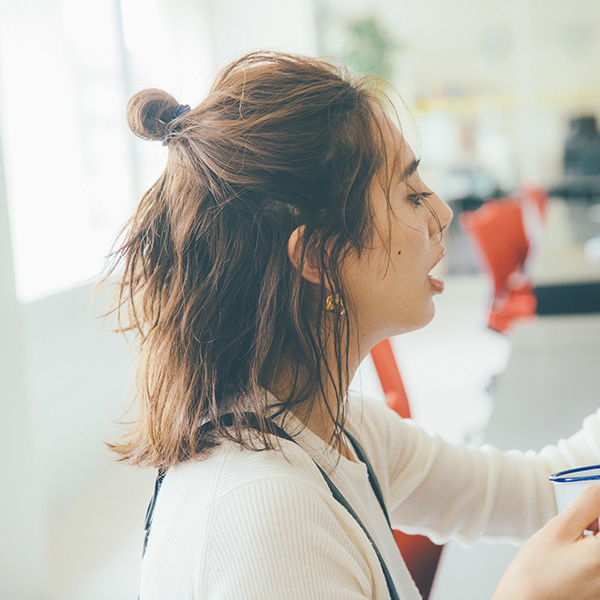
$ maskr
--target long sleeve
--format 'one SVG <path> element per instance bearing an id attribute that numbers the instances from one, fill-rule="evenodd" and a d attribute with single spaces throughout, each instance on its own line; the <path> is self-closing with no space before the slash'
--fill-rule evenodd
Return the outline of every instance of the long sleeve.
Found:
<path id="1" fill-rule="evenodd" d="M 411 421 L 402 419 L 383 405 L 366 409 L 362 427 L 368 430 L 376 427 L 379 432 L 378 438 L 367 431 L 366 440 L 377 440 L 369 449 L 381 463 L 381 469 L 387 468 L 387 487 L 384 491 L 393 525 L 409 533 L 423 533 L 440 543 L 453 538 L 467 545 L 479 539 L 514 541 L 524 541 L 556 513 L 554 494 L 548 475 L 556 471 L 575 466 L 600 462 L 600 413 L 593 414 L 584 421 L 582 429 L 574 435 L 539 451 L 517 451 L 501 452 L 492 446 L 466 447 L 447 443 L 438 436 L 429 435 Z"/>

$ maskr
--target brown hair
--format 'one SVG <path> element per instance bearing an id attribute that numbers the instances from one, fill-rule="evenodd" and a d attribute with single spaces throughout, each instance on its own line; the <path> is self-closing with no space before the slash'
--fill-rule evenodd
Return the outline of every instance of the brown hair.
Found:
<path id="1" fill-rule="evenodd" d="M 344 421 L 344 383 L 348 376 L 349 321 L 352 306 L 341 316 L 324 312 L 326 287 L 308 283 L 288 258 L 288 238 L 297 227 L 304 226 L 302 261 L 308 249 L 317 257 L 327 288 L 345 296 L 339 267 L 350 250 L 359 254 L 372 235 L 372 220 L 367 196 L 370 183 L 385 161 L 382 132 L 376 124 L 373 102 L 381 97 L 362 80 L 353 81 L 345 69 L 322 60 L 274 52 L 254 52 L 235 61 L 220 72 L 204 102 L 173 119 L 178 102 L 167 93 L 152 88 L 133 95 L 127 107 L 127 120 L 132 132 L 143 139 L 165 140 L 169 148 L 167 166 L 123 229 L 105 277 L 123 268 L 115 307 L 122 332 L 132 329 L 139 334 L 141 353 L 138 375 L 139 418 L 123 441 L 108 446 L 127 462 L 164 468 L 211 449 L 224 437 L 254 449 L 272 448 L 271 438 L 263 432 L 259 444 L 247 442 L 245 411 L 255 412 L 262 424 L 269 413 L 265 394 L 282 368 L 291 368 L 291 392 L 287 398 L 279 398 L 278 413 L 284 414 L 292 407 L 309 402 L 324 391 L 325 383 L 334 388 L 334 445 L 339 443 Z M 334 342 L 335 365 L 326 362 L 326 340 Z M 226 429 L 219 424 L 220 415 L 233 413 L 233 426 Z M 216 427 L 211 434 L 199 426 L 208 421 Z"/>

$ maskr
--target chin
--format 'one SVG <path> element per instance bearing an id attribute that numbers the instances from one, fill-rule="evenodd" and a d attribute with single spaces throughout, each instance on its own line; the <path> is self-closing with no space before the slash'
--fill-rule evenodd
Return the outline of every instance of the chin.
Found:
<path id="1" fill-rule="evenodd" d="M 434 311 L 425 318 L 416 320 L 410 324 L 405 323 L 395 328 L 394 331 L 388 333 L 385 337 L 392 337 L 396 335 L 400 335 L 421 329 L 428 325 L 433 319 L 435 313 Z"/>
<path id="2" fill-rule="evenodd" d="M 431 298 L 426 306 L 421 308 L 421 310 L 410 315 L 395 315 L 396 319 L 392 320 L 388 320 L 384 326 L 381 322 L 379 327 L 376 330 L 376 336 L 379 341 L 385 339 L 424 328 L 432 321 L 435 315 L 435 306 Z M 398 316 L 403 317 L 401 321 L 397 319 Z"/>
<path id="3" fill-rule="evenodd" d="M 403 331 L 403 333 L 407 332 L 414 331 L 421 329 L 425 327 L 430 323 L 431 323 L 435 315 L 435 305 L 431 301 L 429 309 L 421 315 L 415 321 L 411 326 L 406 327 Z"/>

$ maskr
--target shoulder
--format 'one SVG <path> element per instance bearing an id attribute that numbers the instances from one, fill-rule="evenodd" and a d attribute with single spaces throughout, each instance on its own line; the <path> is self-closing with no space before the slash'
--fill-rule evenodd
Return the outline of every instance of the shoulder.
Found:
<path id="1" fill-rule="evenodd" d="M 224 586 L 228 589 L 223 598 L 288 598 L 325 597 L 330 598 L 371 597 L 373 583 L 368 561 L 363 551 L 354 544 L 351 536 L 356 534 L 356 523 L 335 500 L 327 488 L 323 489 L 301 478 L 283 478 L 271 477 L 249 483 L 220 498 L 214 505 L 209 529 L 199 554 L 197 579 L 202 587 L 199 597 L 211 597 L 216 587 Z"/>
<path id="2" fill-rule="evenodd" d="M 147 552 L 142 565 L 142 589 L 153 591 L 149 598 L 159 597 L 169 589 L 169 595 L 163 597 L 213 597 L 207 593 L 227 580 L 232 595 L 223 597 L 247 597 L 238 593 L 237 585 L 258 586 L 256 591 L 261 590 L 261 567 L 267 568 L 262 578 L 271 578 L 273 586 L 280 575 L 282 587 L 290 577 L 310 581 L 312 571 L 320 566 L 312 563 L 321 557 L 345 555 L 345 560 L 363 573 L 367 571 L 365 560 L 349 541 L 344 517 L 315 465 L 305 452 L 290 442 L 280 451 L 244 451 L 224 444 L 207 459 L 186 461 L 168 471 L 159 495 Z M 363 574 L 350 577 L 360 589 L 371 584 Z"/>
<path id="3" fill-rule="evenodd" d="M 169 469 L 159 494 L 156 509 L 156 520 L 171 512 L 179 519 L 187 519 L 200 518 L 211 506 L 245 488 L 260 488 L 266 481 L 281 481 L 296 482 L 305 486 L 322 487 L 320 473 L 308 455 L 294 443 L 281 439 L 281 450 L 260 451 L 244 450 L 231 442 L 224 442 L 206 458 L 188 460 Z"/>
<path id="4" fill-rule="evenodd" d="M 382 427 L 388 428 L 390 418 L 402 420 L 398 415 L 383 402 L 354 393 L 348 394 L 348 418 L 351 426 L 363 428 L 366 434 L 374 428 L 379 429 Z"/>
<path id="5" fill-rule="evenodd" d="M 170 468 L 165 477 L 156 502 L 151 533 L 149 537 L 147 557 L 152 557 L 155 552 L 176 552 L 170 541 L 176 539 L 180 548 L 197 547 L 210 522 L 211 516 L 217 507 L 226 504 L 233 511 L 232 498 L 240 502 L 237 508 L 241 515 L 248 507 L 244 506 L 243 497 L 249 498 L 253 494 L 267 502 L 267 496 L 271 493 L 274 501 L 285 505 L 290 499 L 285 497 L 285 489 L 291 497 L 301 489 L 311 489 L 325 497 L 329 492 L 327 486 L 313 461 L 301 448 L 292 442 L 281 440 L 281 450 L 252 451 L 243 449 L 231 442 L 224 442 L 205 458 L 188 460 Z"/>
<path id="6" fill-rule="evenodd" d="M 382 445 L 394 444 L 401 440 L 405 440 L 415 436 L 428 435 L 415 421 L 401 417 L 383 402 L 356 394 L 350 394 L 348 398 L 348 425 L 351 433 L 355 432 L 360 441 L 367 443 L 374 443 Z"/>
<path id="7" fill-rule="evenodd" d="M 383 402 L 353 394 L 348 397 L 347 430 L 356 437 L 370 457 L 372 453 L 376 455 L 385 454 L 399 443 L 401 439 L 409 435 L 414 425 L 411 421 L 403 419 Z"/>
<path id="8" fill-rule="evenodd" d="M 384 488 L 401 472 L 405 473 L 408 465 L 421 465 L 429 460 L 440 444 L 439 436 L 432 436 L 411 419 L 404 419 L 382 402 L 354 395 L 348 398 L 348 431 L 355 436 L 363 448 Z"/>

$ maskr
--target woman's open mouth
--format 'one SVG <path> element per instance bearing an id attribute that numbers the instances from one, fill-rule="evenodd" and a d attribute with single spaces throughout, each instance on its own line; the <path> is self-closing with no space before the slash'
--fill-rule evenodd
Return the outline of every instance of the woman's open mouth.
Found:
<path id="1" fill-rule="evenodd" d="M 441 293 L 444 291 L 445 287 L 444 281 L 440 278 L 433 275 L 429 274 L 428 279 L 431 286 L 432 286 L 436 293 Z M 446 254 L 446 250 L 444 248 L 438 257 L 431 270 L 433 270 Z"/>

